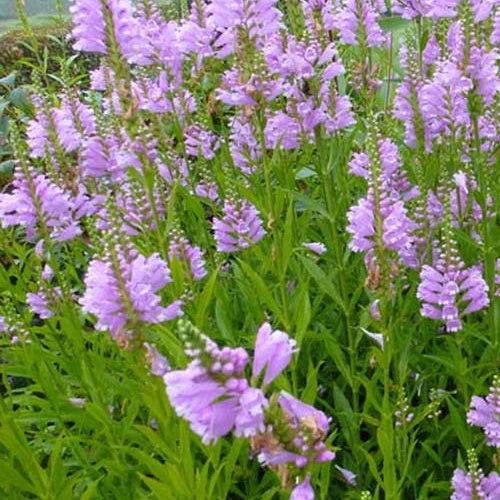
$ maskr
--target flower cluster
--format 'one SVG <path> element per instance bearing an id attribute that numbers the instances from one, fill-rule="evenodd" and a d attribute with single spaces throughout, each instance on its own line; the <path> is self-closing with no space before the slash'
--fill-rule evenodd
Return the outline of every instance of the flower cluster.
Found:
<path id="1" fill-rule="evenodd" d="M 450 500 L 473 500 L 477 498 L 484 500 L 494 500 L 500 496 L 500 476 L 495 471 L 486 476 L 483 471 L 479 466 L 475 452 L 471 450 L 468 452 L 469 462 L 469 471 L 466 473 L 460 469 L 455 470 L 452 480 L 453 493 Z"/>
<path id="2" fill-rule="evenodd" d="M 170 274 L 167 264 L 156 254 L 146 257 L 137 253 L 134 249 L 124 249 L 117 246 L 112 248 L 103 259 L 94 259 L 90 262 L 85 280 L 86 290 L 80 301 L 84 311 L 97 316 L 96 328 L 100 330 L 109 330 L 114 339 L 125 340 L 133 335 L 138 322 L 157 323 L 167 321 L 182 315 L 182 301 L 178 300 L 166 307 L 161 305 L 161 298 L 156 293 L 171 281 Z"/>
<path id="3" fill-rule="evenodd" d="M 426 264 L 422 267 L 417 295 L 423 302 L 421 313 L 425 317 L 445 321 L 446 331 L 455 332 L 462 328 L 461 316 L 481 310 L 489 304 L 488 287 L 481 275 L 481 270 L 476 267 L 466 268 L 453 248 L 449 248 L 438 254 L 434 267 Z M 459 309 L 460 302 L 465 306 L 461 313 Z"/>
<path id="4" fill-rule="evenodd" d="M 224 215 L 222 219 L 215 217 L 213 221 L 213 226 L 218 250 L 222 252 L 233 252 L 247 248 L 261 240 L 265 236 L 265 231 L 262 225 L 258 210 L 248 200 L 227 200 L 224 204 Z"/>
<path id="5" fill-rule="evenodd" d="M 168 396 L 177 414 L 189 421 L 193 431 L 202 437 L 204 443 L 212 442 L 232 432 L 237 436 L 244 436 L 250 439 L 250 445 L 261 463 L 273 469 L 287 467 L 298 474 L 308 464 L 326 462 L 334 459 L 335 454 L 327 449 L 324 440 L 328 433 L 329 419 L 320 411 L 283 391 L 266 396 L 269 385 L 288 366 L 295 351 L 295 343 L 285 332 L 273 329 L 269 323 L 263 323 L 257 335 L 250 383 L 245 373 L 249 358 L 248 353 L 241 347 L 220 349 L 212 340 L 188 323 L 179 321 L 180 333 L 191 361 L 184 370 L 167 371 L 163 376 Z M 301 498 L 301 491 L 309 491 L 313 498 L 308 474 L 302 483 L 294 490 L 292 498 Z"/>
<path id="6" fill-rule="evenodd" d="M 495 377 L 490 392 L 486 398 L 482 398 L 478 396 L 473 396 L 471 402 L 471 409 L 467 414 L 467 420 L 469 424 L 483 428 L 488 445 L 498 448 L 500 447 L 500 377 Z"/>

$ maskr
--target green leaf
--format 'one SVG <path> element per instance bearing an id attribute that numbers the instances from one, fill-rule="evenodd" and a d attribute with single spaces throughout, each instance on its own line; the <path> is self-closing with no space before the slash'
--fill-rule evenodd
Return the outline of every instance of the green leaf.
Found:
<path id="1" fill-rule="evenodd" d="M 212 273 L 201 294 L 196 301 L 197 306 L 196 311 L 195 322 L 197 326 L 203 330 L 208 323 L 207 321 L 206 314 L 209 305 L 213 298 L 214 294 L 214 288 L 217 281 L 218 273 L 219 269 L 215 269 Z"/>
<path id="2" fill-rule="evenodd" d="M 257 273 L 244 261 L 240 261 L 240 265 L 245 273 L 251 280 L 257 294 L 257 296 L 276 316 L 281 323 L 287 327 L 289 327 L 281 309 L 272 295 L 269 289 L 269 284 L 266 283 L 261 276 Z"/>
<path id="3" fill-rule="evenodd" d="M 11 176 L 15 165 L 15 161 L 13 160 L 8 160 L 1 163 L 0 164 L 0 174 L 2 175 Z"/>
<path id="4" fill-rule="evenodd" d="M 23 88 L 17 88 L 12 90 L 8 96 L 8 100 L 16 107 L 29 116 L 33 116 L 33 106 L 30 100 L 29 100 L 25 91 Z"/>
<path id="5" fill-rule="evenodd" d="M 384 31 L 389 32 L 396 32 L 404 30 L 409 27 L 413 21 L 405 19 L 400 16 L 389 16 L 387 17 L 382 17 L 378 19 L 379 24 Z"/>
<path id="6" fill-rule="evenodd" d="M 4 77 L 0 78 L 0 84 L 5 86 L 6 87 L 11 87 L 15 85 L 16 76 L 15 72 L 11 72 L 10 74 Z"/>
<path id="7" fill-rule="evenodd" d="M 339 293 L 333 283 L 333 282 L 318 265 L 308 258 L 303 256 L 299 256 L 302 262 L 307 271 L 311 276 L 317 283 L 323 292 L 330 296 L 334 301 L 341 309 L 343 311 L 345 310 L 343 302 Z"/>

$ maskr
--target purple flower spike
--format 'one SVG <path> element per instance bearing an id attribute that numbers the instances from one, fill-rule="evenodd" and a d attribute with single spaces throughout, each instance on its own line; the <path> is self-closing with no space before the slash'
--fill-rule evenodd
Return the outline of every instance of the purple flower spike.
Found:
<path id="1" fill-rule="evenodd" d="M 279 375 L 289 364 L 293 353 L 296 352 L 295 347 L 295 340 L 289 338 L 285 332 L 277 330 L 273 331 L 271 325 L 266 322 L 259 328 L 255 346 L 255 352 L 252 373 L 252 377 L 259 377 L 263 370 L 266 369 L 265 377 L 262 384 L 267 385 Z"/>
<path id="2" fill-rule="evenodd" d="M 118 251 L 120 274 L 116 273 L 113 265 L 109 259 L 101 260 L 94 259 L 90 262 L 85 280 L 86 288 L 84 295 L 80 301 L 84 311 L 95 315 L 98 320 L 96 326 L 97 330 L 109 330 L 114 338 L 122 334 L 133 321 L 156 323 L 170 320 L 182 315 L 182 301 L 176 301 L 166 307 L 161 306 L 157 292 L 171 281 L 170 274 L 167 264 L 156 254 L 146 257 L 139 255 L 126 258 Z"/>
<path id="3" fill-rule="evenodd" d="M 76 196 L 64 190 L 47 177 L 34 171 L 30 172 L 31 179 L 27 179 L 22 172 L 18 170 L 14 173 L 15 177 L 13 184 L 14 188 L 11 193 L 0 194 L 0 218 L 2 227 L 17 225 L 25 226 L 28 239 L 32 239 L 36 235 L 38 225 L 44 223 L 54 241 L 63 242 L 82 234 L 77 222 L 79 218 L 87 214 L 90 207 L 84 195 L 80 193 Z M 32 196 L 30 182 L 34 191 L 35 200 Z"/>
<path id="4" fill-rule="evenodd" d="M 121 53 L 130 64 L 151 65 L 151 57 L 153 49 L 149 42 L 145 36 L 137 18 L 134 17 L 132 5 L 129 0 L 106 0 L 108 8 L 111 13 L 115 38 Z"/>
<path id="5" fill-rule="evenodd" d="M 217 243 L 217 250 L 221 252 L 235 252 L 247 248 L 261 240 L 265 234 L 259 214 L 258 210 L 249 202 L 245 200 L 235 201 L 229 200 L 224 203 L 224 217 L 221 219 L 214 217 L 213 226 Z"/>
<path id="6" fill-rule="evenodd" d="M 485 399 L 477 396 L 473 396 L 471 402 L 471 409 L 467 414 L 467 420 L 470 425 L 481 427 L 484 429 L 485 434 L 488 445 L 495 447 L 500 447 L 500 379 L 495 379 L 493 386 L 490 388 L 490 392 Z"/>
<path id="7" fill-rule="evenodd" d="M 365 41 L 368 47 L 380 46 L 384 44 L 386 39 L 377 20 L 380 14 L 382 5 L 377 3 L 377 1 L 367 0 L 347 0 L 344 7 L 339 10 L 337 14 L 335 23 L 340 35 L 342 42 L 352 45 L 358 45 L 361 31 L 364 33 Z M 359 28 L 362 24 L 362 30 Z"/>
<path id="8" fill-rule="evenodd" d="M 481 310 L 489 304 L 488 287 L 482 276 L 480 269 L 476 266 L 464 270 L 464 264 L 457 255 L 456 250 L 450 249 L 448 255 L 441 253 L 434 266 L 424 265 L 420 275 L 421 280 L 417 292 L 417 297 L 423 301 L 421 312 L 423 316 L 433 319 L 445 321 L 447 332 L 458 332 L 462 327 L 461 316 Z M 464 309 L 460 312 L 459 305 L 465 305 Z"/>
<path id="9" fill-rule="evenodd" d="M 75 40 L 73 47 L 76 51 L 95 52 L 101 54 L 107 54 L 106 39 L 106 25 L 103 10 L 104 1 L 100 0 L 71 0 L 72 4 L 70 10 L 73 17 L 74 27 L 72 31 L 72 36 Z"/>
<path id="10" fill-rule="evenodd" d="M 51 291 L 50 297 L 48 296 L 47 291 L 42 288 L 36 293 L 27 293 L 26 300 L 30 307 L 33 312 L 38 315 L 43 319 L 51 318 L 54 314 L 53 310 L 57 305 L 56 299 L 60 298 L 61 294 L 61 291 L 59 287 L 57 287 Z"/>
<path id="11" fill-rule="evenodd" d="M 249 387 L 243 373 L 249 356 L 243 348 L 232 349 L 225 346 L 222 350 L 210 339 L 191 327 L 192 334 L 187 343 L 186 353 L 194 359 L 185 369 L 166 373 L 164 379 L 169 399 L 177 414 L 190 422 L 192 430 L 202 437 L 204 444 L 214 441 L 233 430 L 235 435 L 249 437 L 265 431 L 264 412 L 269 404 L 261 389 Z"/>
<path id="12" fill-rule="evenodd" d="M 474 500 L 477 498 L 483 500 L 498 500 L 500 493 L 500 477 L 497 473 L 493 472 L 486 477 L 481 469 L 479 469 L 473 473 L 469 472 L 466 474 L 460 469 L 456 469 L 453 476 L 452 483 L 453 492 L 450 500 Z"/>
<path id="13" fill-rule="evenodd" d="M 474 492 L 471 475 L 470 474 L 466 474 L 460 469 L 456 469 L 453 476 L 452 483 L 453 493 L 450 500 L 473 500 Z"/>
<path id="14" fill-rule="evenodd" d="M 174 256 L 181 261 L 186 261 L 189 265 L 193 280 L 198 281 L 202 279 L 207 275 L 207 271 L 205 267 L 205 261 L 203 257 L 203 253 L 198 246 L 193 247 L 185 237 L 177 237 L 171 243 L 169 249 L 169 259 L 172 259 Z"/>
<path id="15" fill-rule="evenodd" d="M 311 484 L 310 479 L 310 475 L 307 475 L 303 482 L 294 488 L 290 497 L 290 500 L 314 500 L 315 496 Z"/>

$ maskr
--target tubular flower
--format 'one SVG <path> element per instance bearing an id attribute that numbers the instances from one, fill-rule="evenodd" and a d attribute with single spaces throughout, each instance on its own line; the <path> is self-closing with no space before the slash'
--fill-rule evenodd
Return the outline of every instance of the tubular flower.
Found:
<path id="1" fill-rule="evenodd" d="M 291 492 L 290 500 L 314 500 L 315 496 L 310 481 L 310 475 L 307 475 L 305 479 L 293 489 L 292 494 Z"/>
<path id="2" fill-rule="evenodd" d="M 124 58 L 131 64 L 148 65 L 152 63 L 151 57 L 154 50 L 145 36 L 137 18 L 134 17 L 133 7 L 129 0 L 106 0 L 107 6 L 111 14 L 113 27 L 114 36 Z"/>
<path id="3" fill-rule="evenodd" d="M 472 472 L 465 473 L 460 469 L 456 469 L 452 479 L 452 493 L 451 500 L 473 500 L 477 498 L 484 500 L 496 500 L 500 495 L 500 477 L 497 473 L 493 472 L 486 477 L 481 469 L 476 470 L 473 474 Z"/>
<path id="4" fill-rule="evenodd" d="M 269 430 L 264 433 L 258 457 L 260 462 L 270 466 L 282 465 L 290 463 L 299 468 L 303 468 L 309 463 L 321 463 L 333 460 L 336 455 L 327 449 L 323 441 L 327 434 L 329 426 L 329 420 L 324 413 L 309 405 L 304 403 L 282 390 L 274 403 L 276 407 L 271 406 L 270 413 L 276 413 L 273 428 L 275 432 Z M 281 434 L 280 430 L 284 424 L 289 431 L 285 434 Z"/>
<path id="5" fill-rule="evenodd" d="M 278 32 L 282 26 L 281 21 L 282 14 L 276 7 L 277 0 L 236 0 L 229 2 L 222 0 L 214 0 L 207 6 L 207 24 L 221 34 L 214 43 L 218 50 L 218 56 L 222 58 L 234 53 L 238 43 L 238 35 L 241 31 L 245 31 L 249 39 L 254 41 L 257 48 L 261 48 L 267 38 Z"/>
<path id="6" fill-rule="evenodd" d="M 380 215 L 382 219 L 382 241 L 387 249 L 396 251 L 402 253 L 408 248 L 411 243 L 411 230 L 413 227 L 413 223 L 408 217 L 403 201 L 399 200 L 395 201 L 388 196 L 382 199 L 380 203 Z M 352 236 L 349 246 L 353 251 L 360 252 L 366 252 L 376 247 L 376 241 L 375 237 L 377 233 L 375 215 L 374 194 L 372 189 L 370 189 L 367 197 L 359 200 L 358 204 L 350 209 L 347 215 L 349 222 L 347 230 Z"/>
<path id="7" fill-rule="evenodd" d="M 260 145 L 257 139 L 257 132 L 249 120 L 243 114 L 232 117 L 230 124 L 231 128 L 230 141 L 230 149 L 234 164 L 246 174 L 249 175 L 256 171 L 256 167 L 261 157 L 261 150 Z"/>
<path id="8" fill-rule="evenodd" d="M 207 274 L 203 257 L 203 253 L 198 246 L 193 247 L 185 237 L 178 236 L 173 239 L 169 248 L 169 260 L 175 257 L 181 261 L 186 261 L 188 264 L 194 281 L 198 281 L 204 278 Z"/>
<path id="9" fill-rule="evenodd" d="M 224 204 L 224 215 L 222 219 L 214 218 L 213 226 L 217 243 L 217 250 L 221 252 L 235 252 L 247 248 L 261 240 L 265 234 L 258 210 L 251 203 L 246 200 L 233 201 L 228 199 Z"/>
<path id="10" fill-rule="evenodd" d="M 477 396 L 473 396 L 471 402 L 471 409 L 467 414 L 467 420 L 469 424 L 483 428 L 488 445 L 495 447 L 500 447 L 500 378 L 496 377 L 492 386 L 490 392 L 486 398 L 482 398 Z"/>
<path id="11" fill-rule="evenodd" d="M 105 0 L 71 0 L 70 12 L 72 14 L 74 26 L 72 32 L 72 36 L 75 41 L 73 48 L 78 51 L 93 52 L 103 54 L 107 54 L 106 37 L 106 24 L 103 10 L 105 5 Z"/>
<path id="12" fill-rule="evenodd" d="M 242 348 L 219 348 L 212 340 L 194 328 L 181 323 L 180 326 L 186 342 L 186 352 L 192 359 L 186 369 L 168 372 L 164 376 L 167 394 L 177 414 L 190 422 L 192 430 L 201 437 L 204 443 L 215 441 L 233 430 L 237 436 L 243 435 L 249 437 L 264 429 L 264 410 L 269 403 L 260 389 L 249 387 L 243 372 L 248 362 L 248 353 Z"/>
<path id="13" fill-rule="evenodd" d="M 420 275 L 420 282 L 417 292 L 417 296 L 423 303 L 421 310 L 422 315 L 432 319 L 445 321 L 446 332 L 458 332 L 462 327 L 461 316 L 481 310 L 489 304 L 488 287 L 482 276 L 481 270 L 477 267 L 465 268 L 463 263 L 453 248 L 449 248 L 439 254 L 434 266 L 424 265 Z"/>
<path id="14" fill-rule="evenodd" d="M 192 360 L 184 370 L 170 371 L 163 376 L 168 396 L 177 414 L 189 421 L 193 431 L 201 437 L 204 443 L 212 442 L 232 431 L 235 435 L 250 438 L 250 446 L 261 463 L 272 468 L 279 466 L 285 471 L 289 467 L 302 468 L 309 464 L 326 462 L 335 459 L 335 454 L 327 449 L 324 442 L 329 426 L 329 420 L 324 413 L 284 392 L 273 394 L 268 400 L 264 394 L 266 387 L 289 363 L 295 345 L 285 332 L 273 331 L 268 323 L 263 324 L 257 336 L 252 373 L 252 387 L 248 383 L 244 372 L 248 362 L 248 353 L 242 348 L 220 348 L 209 338 L 187 322 L 180 321 L 179 325 L 181 338 L 186 346 L 185 352 Z M 294 490 L 295 498 L 304 498 L 300 494 L 307 492 L 313 495 L 307 476 L 302 487 Z M 258 383 L 257 377 L 266 369 L 262 388 L 254 386 Z"/>
<path id="15" fill-rule="evenodd" d="M 267 385 L 279 375 L 289 364 L 293 353 L 296 352 L 295 347 L 295 341 L 289 338 L 285 332 L 277 330 L 273 331 L 271 325 L 266 322 L 259 329 L 256 341 L 254 358 L 252 370 L 252 377 L 259 377 L 265 368 L 265 375 L 263 381 L 263 386 Z"/>
<path id="16" fill-rule="evenodd" d="M 205 159 L 210 160 L 214 158 L 216 152 L 219 148 L 219 141 L 214 133 L 197 125 L 194 125 L 187 128 L 184 133 L 185 135 L 185 144 L 187 153 L 193 156 L 200 156 Z"/>
<path id="17" fill-rule="evenodd" d="M 264 133 L 266 141 L 266 148 L 273 149 L 279 147 L 283 149 L 296 149 L 300 144 L 300 134 L 301 130 L 299 122 L 296 119 L 281 111 L 279 111 L 268 117 Z"/>
<path id="18" fill-rule="evenodd" d="M 431 81 L 423 85 L 419 97 L 419 108 L 425 125 L 426 145 L 429 150 L 433 140 L 441 134 L 458 138 L 460 131 L 469 127 L 471 122 L 468 110 L 466 94 L 472 87 L 471 79 L 465 77 L 456 64 L 450 61 L 443 61 L 437 65 L 436 71 Z"/>
<path id="19" fill-rule="evenodd" d="M 435 2 L 432 0 L 395 0 L 393 7 L 394 12 L 400 14 L 407 19 L 412 19 L 418 16 L 429 17 L 427 18 L 436 19 L 448 17 L 455 17 L 457 13 L 457 8 L 460 0 L 440 0 L 439 2 Z"/>
<path id="20" fill-rule="evenodd" d="M 367 153 L 355 153 L 349 165 L 350 173 L 367 179 L 369 186 L 367 196 L 359 200 L 357 204 L 350 209 L 347 215 L 349 223 L 347 230 L 352 236 L 349 246 L 354 251 L 367 253 L 366 257 L 369 261 L 377 256 L 377 251 L 383 250 L 377 247 L 382 244 L 385 249 L 395 251 L 403 263 L 411 267 L 415 267 L 415 262 L 411 257 L 413 245 L 413 232 L 416 225 L 408 216 L 404 202 L 413 196 L 411 188 L 401 167 L 401 162 L 397 148 L 393 142 L 388 139 L 380 139 L 375 143 L 370 135 Z"/>
<path id="21" fill-rule="evenodd" d="M 12 193 L 0 194 L 0 219 L 3 227 L 18 225 L 25 226 L 28 239 L 32 240 L 37 233 L 37 226 L 45 226 L 51 236 L 55 241 L 62 242 L 73 238 L 81 233 L 77 222 L 82 216 L 88 214 L 91 207 L 83 194 L 73 195 L 65 191 L 45 176 L 32 171 L 30 175 L 31 179 L 27 179 L 19 169 L 15 174 L 14 187 Z"/>
<path id="22" fill-rule="evenodd" d="M 27 293 L 26 300 L 34 314 L 38 314 L 40 318 L 45 319 L 50 318 L 54 316 L 54 309 L 56 308 L 61 296 L 61 289 L 58 287 L 50 289 L 40 288 L 37 293 Z"/>
<path id="23" fill-rule="evenodd" d="M 338 11 L 335 23 L 340 35 L 341 40 L 345 43 L 351 45 L 358 45 L 360 42 L 360 37 L 364 36 L 364 42 L 369 47 L 382 46 L 385 42 L 385 37 L 377 20 L 381 12 L 385 10 L 385 6 L 377 0 L 347 0 L 344 6 Z"/>
<path id="24" fill-rule="evenodd" d="M 159 353 L 155 346 L 148 343 L 144 343 L 144 347 L 146 348 L 146 360 L 149 366 L 151 367 L 150 372 L 151 375 L 162 377 L 171 369 L 170 365 L 168 361 L 164 356 Z"/>
<path id="25" fill-rule="evenodd" d="M 181 315 L 182 301 L 177 301 L 166 307 L 162 306 L 157 292 L 171 281 L 169 269 L 166 264 L 156 253 L 147 258 L 135 252 L 130 253 L 126 256 L 120 249 L 116 248 L 114 260 L 111 256 L 102 260 L 95 259 L 90 262 L 85 279 L 86 290 L 80 302 L 85 312 L 95 315 L 98 320 L 95 327 L 99 330 L 109 330 L 113 338 L 117 339 L 121 335 L 127 335 L 135 323 L 140 322 L 158 323 L 170 320 Z"/>

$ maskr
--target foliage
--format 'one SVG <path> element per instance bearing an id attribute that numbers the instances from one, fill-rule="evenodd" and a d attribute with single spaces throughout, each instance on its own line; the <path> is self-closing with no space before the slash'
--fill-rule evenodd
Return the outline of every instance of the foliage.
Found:
<path id="1" fill-rule="evenodd" d="M 62 18 L 56 31 L 39 33 L 24 22 L 24 40 L 1 38 L 4 76 L 0 81 L 0 171 L 13 181 L 0 197 L 0 375 L 0 497 L 8 499 L 286 499 L 311 479 L 317 499 L 445 499 L 469 480 L 476 490 L 484 472 L 494 481 L 499 462 L 493 427 L 499 415 L 500 320 L 498 115 L 500 92 L 494 35 L 500 14 L 493 10 L 478 20 L 474 1 L 453 2 L 443 15 L 438 5 L 422 2 L 423 12 L 407 13 L 404 1 L 388 15 L 382 1 L 322 2 L 244 0 L 248 9 L 230 9 L 224 1 L 202 2 L 181 2 L 156 11 L 149 0 L 132 9 L 113 10 L 113 2 L 79 0 L 70 42 Z M 244 381 L 267 398 L 257 417 L 273 424 L 240 437 L 232 424 L 217 440 L 217 424 L 203 420 L 220 400 L 207 400 L 193 389 L 172 397 L 176 378 L 190 376 L 189 369 L 219 388 L 232 378 Z M 299 429 L 322 441 L 320 411 L 332 418 L 325 447 L 336 452 L 336 460 L 293 462 L 277 467 L 258 463 L 270 442 L 280 453 Z M 240 347 L 278 369 L 269 382 L 247 369 L 223 372 L 213 367 L 220 353 L 207 339 L 242 354 Z M 296 426 L 278 401 L 284 391 L 303 401 L 312 417 L 299 418 Z M 265 350 L 256 335 L 269 323 L 278 334 Z M 488 413 L 477 396 L 488 396 Z M 455 471 L 470 469 L 468 480 Z M 226 390 L 221 401 L 237 397 Z M 90 16 L 83 6 L 95 4 Z"/>

